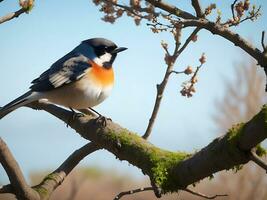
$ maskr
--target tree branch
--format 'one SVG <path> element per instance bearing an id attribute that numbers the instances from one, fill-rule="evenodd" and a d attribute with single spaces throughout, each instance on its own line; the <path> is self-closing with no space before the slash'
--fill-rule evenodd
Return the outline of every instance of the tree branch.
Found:
<path id="1" fill-rule="evenodd" d="M 18 17 L 22 14 L 26 12 L 27 11 L 23 8 L 21 8 L 21 9 L 15 12 L 11 13 L 8 14 L 2 17 L 0 17 L 0 24 L 1 24 L 8 21 Z"/>
<path id="2" fill-rule="evenodd" d="M 183 23 L 184 27 L 196 27 L 203 28 L 209 31 L 214 34 L 219 35 L 231 42 L 236 46 L 240 47 L 242 49 L 250 55 L 255 59 L 256 59 L 261 66 L 266 66 L 267 60 L 267 55 L 264 55 L 261 51 L 239 35 L 220 25 L 209 21 L 205 19 L 201 19 L 197 20 L 185 20 L 180 23 Z"/>
<path id="3" fill-rule="evenodd" d="M 158 148 L 130 131 L 108 120 L 106 127 L 95 124 L 95 119 L 89 116 L 81 116 L 73 120 L 70 126 L 84 138 L 98 143 L 96 144 L 114 154 L 119 160 L 126 160 L 133 165 L 141 169 L 143 173 L 149 176 L 152 184 L 153 183 L 162 189 L 162 193 L 173 192 L 180 189 L 184 189 L 189 185 L 209 176 L 218 171 L 232 168 L 237 165 L 244 164 L 250 160 L 247 154 L 250 150 L 262 141 L 267 137 L 266 126 L 267 128 L 267 105 L 265 105 L 259 113 L 255 117 L 245 124 L 239 124 L 230 129 L 226 135 L 216 139 L 211 143 L 200 151 L 192 155 L 182 152 L 171 152 Z M 72 114 L 71 112 L 51 104 L 35 103 L 31 107 L 35 109 L 42 109 L 48 112 L 67 123 L 69 118 Z M 253 140 L 251 138 L 253 134 Z"/>
<path id="4" fill-rule="evenodd" d="M 6 184 L 8 185 L 4 185 L 0 187 L 0 194 L 7 193 L 13 193 L 14 194 L 15 193 L 14 189 L 11 184 Z"/>
<path id="5" fill-rule="evenodd" d="M 204 14 L 201 7 L 199 0 L 191 0 L 191 3 L 193 7 L 195 10 L 197 17 L 201 18 L 201 16 L 202 18 Z"/>
<path id="6" fill-rule="evenodd" d="M 79 162 L 83 159 L 88 155 L 100 149 L 100 147 L 94 143 L 92 143 L 92 142 L 85 145 L 70 155 L 55 171 L 45 177 L 41 183 L 36 186 L 32 187 L 40 194 L 42 200 L 43 199 L 49 199 L 49 198 L 54 190 L 63 182 L 65 178 L 73 169 L 73 168 L 77 166 Z"/>
<path id="7" fill-rule="evenodd" d="M 1 188 L 2 192 L 4 191 L 6 192 L 9 190 L 13 191 L 14 188 L 14 192 L 18 198 L 25 199 L 38 199 L 38 193 L 37 193 L 28 186 L 21 171 L 19 166 L 5 142 L 4 142 L 2 138 L 0 138 L 0 162 L 4 168 L 9 178 L 11 185 L 5 186 Z"/>
<path id="8" fill-rule="evenodd" d="M 182 47 L 177 51 L 177 55 L 180 55 L 185 49 L 192 40 L 192 39 L 196 34 L 197 36 L 197 33 L 202 29 L 199 27 L 197 27 L 186 40 Z"/>
<path id="9" fill-rule="evenodd" d="M 237 1 L 238 0 L 233 0 L 235 1 L 231 4 L 231 8 L 232 16 L 233 20 L 235 20 L 235 14 L 234 7 Z"/>
<path id="10" fill-rule="evenodd" d="M 140 188 L 132 190 L 122 192 L 117 195 L 114 199 L 114 200 L 118 200 L 122 198 L 123 196 L 130 195 L 137 193 L 146 191 L 153 190 L 153 187 L 146 187 L 144 188 Z"/>
<path id="11" fill-rule="evenodd" d="M 173 67 L 175 62 L 179 56 L 184 50 L 188 45 L 192 39 L 198 32 L 200 29 L 201 28 L 196 28 L 190 35 L 186 40 L 182 47 L 179 49 L 180 44 L 179 41 L 176 41 L 176 44 L 174 52 L 172 56 L 172 62 L 168 64 L 168 66 L 165 72 L 164 78 L 163 79 L 161 83 L 157 85 L 157 91 L 156 98 L 152 113 L 146 130 L 144 135 L 142 137 L 145 139 L 147 139 L 150 135 L 152 131 L 154 123 L 158 113 L 161 103 L 162 97 L 169 79 L 169 77 L 173 71 Z M 168 51 L 167 52 L 169 55 Z"/>
<path id="12" fill-rule="evenodd" d="M 249 151 L 249 158 L 253 161 L 258 165 L 263 168 L 266 172 L 267 174 L 267 164 L 255 153 L 251 151 L 250 153 Z"/>
<path id="13" fill-rule="evenodd" d="M 169 4 L 162 1 L 150 0 L 145 0 L 148 2 L 157 7 L 178 17 L 185 19 L 186 20 L 181 21 L 184 25 L 184 27 L 194 27 L 203 28 L 209 31 L 214 34 L 220 35 L 245 51 L 254 58 L 256 59 L 261 66 L 265 67 L 267 62 L 267 55 L 265 55 L 257 48 L 256 48 L 250 43 L 241 37 L 240 36 L 240 35 L 233 32 L 221 25 L 210 21 L 206 19 L 199 19 L 189 13 Z M 237 1 L 235 0 L 234 4 Z"/>
<path id="14" fill-rule="evenodd" d="M 169 13 L 185 19 L 198 19 L 195 16 L 174 6 L 163 1 L 153 0 L 145 0 L 150 3 L 156 7 L 161 8 L 163 10 L 168 12 Z"/>
<path id="15" fill-rule="evenodd" d="M 179 21 L 179 23 L 183 23 L 184 27 L 194 27 L 203 28 L 211 32 L 211 33 L 219 35 L 224 38 L 231 42 L 236 46 L 240 47 L 242 49 L 254 58 L 264 69 L 266 77 L 267 77 L 267 56 L 266 51 L 262 52 L 261 51 L 246 40 L 244 39 L 238 34 L 231 31 L 227 28 L 221 24 L 212 22 L 206 19 L 199 19 L 191 14 L 161 0 L 162 1 L 152 0 L 146 0 L 146 1 L 159 8 L 163 10 L 180 18 L 181 18 L 185 19 L 183 21 Z M 235 18 L 234 10 L 234 6 L 237 1 L 238 0 L 234 0 L 233 4 L 231 5 L 233 18 L 234 17 Z M 266 85 L 265 91 L 267 92 L 267 82 Z M 257 13 L 260 10 L 258 9 Z"/>
<path id="16" fill-rule="evenodd" d="M 177 71 L 173 70 L 169 73 L 173 73 L 178 75 L 179 74 L 183 74 L 185 72 L 183 71 Z"/>
<path id="17" fill-rule="evenodd" d="M 229 196 L 225 194 L 221 195 L 208 196 L 204 194 L 197 192 L 194 191 L 187 188 L 185 189 L 183 189 L 183 190 L 196 196 L 197 196 L 207 199 L 214 199 L 218 197 L 222 197 Z"/>
<path id="18" fill-rule="evenodd" d="M 261 41 L 262 49 L 263 47 L 263 52 L 266 52 L 267 48 L 267 47 L 264 43 L 265 37 L 265 31 L 262 31 Z"/>
<path id="19" fill-rule="evenodd" d="M 12 193 L 16 195 L 19 199 L 36 200 L 44 200 L 48 199 L 54 190 L 63 182 L 65 178 L 82 159 L 93 152 L 100 149 L 101 147 L 94 143 L 89 143 L 77 150 L 72 154 L 53 172 L 45 177 L 41 183 L 37 185 L 32 187 L 28 186 L 23 176 L 22 172 L 21 172 L 17 163 L 13 157 L 7 146 L 0 137 L 0 161 L 8 175 L 11 183 L 0 188 L 0 193 Z"/>

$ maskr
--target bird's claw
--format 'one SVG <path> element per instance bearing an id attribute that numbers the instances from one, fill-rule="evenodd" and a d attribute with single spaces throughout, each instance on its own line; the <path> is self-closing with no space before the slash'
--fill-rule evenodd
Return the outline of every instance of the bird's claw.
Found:
<path id="1" fill-rule="evenodd" d="M 72 114 L 68 120 L 67 125 L 65 126 L 69 127 L 72 122 L 76 119 L 80 117 L 83 117 L 85 115 L 82 113 L 77 113 L 73 111 Z"/>
<path id="2" fill-rule="evenodd" d="M 100 116 L 96 118 L 94 122 L 96 125 L 100 125 L 101 127 L 105 127 L 107 125 L 107 121 L 112 121 L 112 119 L 110 118 L 105 117 L 101 115 Z"/>

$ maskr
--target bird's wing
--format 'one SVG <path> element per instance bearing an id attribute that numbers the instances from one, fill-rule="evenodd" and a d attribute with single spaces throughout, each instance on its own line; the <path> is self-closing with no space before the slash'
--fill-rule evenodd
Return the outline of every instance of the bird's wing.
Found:
<path id="1" fill-rule="evenodd" d="M 87 71 L 91 66 L 89 62 L 89 59 L 83 55 L 79 54 L 80 55 L 75 55 L 71 52 L 56 62 L 46 71 L 41 74 L 38 78 L 33 80 L 32 82 L 32 86 L 29 88 L 33 91 L 37 91 L 40 92 L 53 90 L 53 89 L 61 87 L 65 85 L 73 82 L 83 77 Z"/>

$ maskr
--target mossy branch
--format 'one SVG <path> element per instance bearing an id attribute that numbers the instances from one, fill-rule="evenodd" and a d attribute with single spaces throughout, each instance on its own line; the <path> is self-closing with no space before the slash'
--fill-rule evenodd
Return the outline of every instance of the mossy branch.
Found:
<path id="1" fill-rule="evenodd" d="M 267 105 L 264 105 L 259 113 L 252 119 L 246 123 L 236 125 L 231 128 L 226 135 L 216 139 L 207 146 L 195 154 L 190 154 L 183 152 L 173 152 L 158 148 L 138 135 L 122 127 L 115 123 L 108 121 L 106 126 L 102 127 L 96 124 L 91 116 L 84 116 L 78 117 L 69 125 L 83 137 L 97 144 L 115 155 L 119 160 L 126 160 L 133 165 L 141 169 L 143 173 L 149 176 L 152 184 L 162 189 L 162 193 L 174 192 L 183 189 L 192 184 L 221 170 L 234 168 L 235 166 L 247 163 L 250 159 L 248 155 L 248 152 L 267 137 Z M 37 103 L 31 106 L 32 108 L 45 110 L 63 121 L 67 123 L 72 114 L 71 112 L 51 104 Z"/>

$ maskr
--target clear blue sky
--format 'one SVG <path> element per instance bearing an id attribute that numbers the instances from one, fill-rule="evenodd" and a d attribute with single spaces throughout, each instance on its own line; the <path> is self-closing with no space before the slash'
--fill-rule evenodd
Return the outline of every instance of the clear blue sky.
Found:
<path id="1" fill-rule="evenodd" d="M 113 93 L 106 101 L 95 109 L 127 128 L 140 134 L 144 132 L 153 107 L 156 90 L 156 84 L 161 81 L 166 67 L 163 59 L 164 53 L 160 46 L 160 40 L 171 41 L 170 34 L 153 34 L 144 23 L 137 28 L 132 20 L 125 17 L 113 25 L 107 24 L 101 20 L 102 14 L 89 0 L 73 1 L 54 0 L 36 1 L 36 5 L 30 15 L 22 15 L 17 19 L 0 25 L 0 105 L 4 105 L 26 91 L 30 85 L 31 80 L 35 78 L 59 58 L 74 48 L 80 41 L 93 37 L 103 37 L 111 39 L 119 45 L 129 47 L 127 51 L 119 55 L 115 63 L 116 83 Z M 168 85 L 154 130 L 150 141 L 154 144 L 170 150 L 193 151 L 202 147 L 210 142 L 215 136 L 213 121 L 211 119 L 211 114 L 215 112 L 214 100 L 221 97 L 224 93 L 223 77 L 233 78 L 233 64 L 244 59 L 242 52 L 225 40 L 203 31 L 199 35 L 198 42 L 190 45 L 180 57 L 176 65 L 176 70 L 181 70 L 188 65 L 198 66 L 198 59 L 204 51 L 207 56 L 207 62 L 199 74 L 199 82 L 196 87 L 197 91 L 193 98 L 188 99 L 179 95 L 181 83 L 189 78 L 182 75 L 177 77 L 173 75 Z M 54 169 L 69 155 L 76 149 L 82 146 L 86 141 L 60 121 L 42 111 L 36 111 L 26 108 L 21 108 L 0 121 L 0 134 L 7 143 L 27 177 L 31 171 Z M 137 175 L 141 172 L 125 162 L 118 161 L 109 153 L 102 150 L 83 160 L 82 165 L 99 166 L 106 168 L 114 168 Z M 267 2 L 258 0 L 253 2 L 262 4 L 263 14 L 259 20 L 254 23 L 247 22 L 237 29 L 242 35 L 259 45 L 262 30 L 267 30 Z M 5 1 L 0 4 L 0 16 L 18 9 L 17 1 Z M 0 183 L 7 183 L 8 181 L 4 171 L 0 166 Z M 182 8 L 191 11 L 188 1 L 183 0 L 178 2 Z M 228 7 L 223 1 L 216 2 L 225 14 Z M 202 2 L 206 5 L 210 2 L 206 0 Z M 184 37 L 190 32 L 185 32 Z"/>

